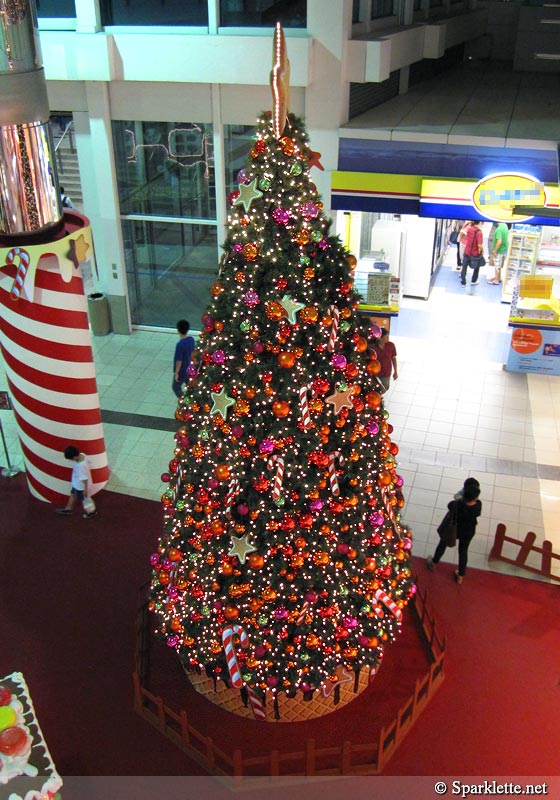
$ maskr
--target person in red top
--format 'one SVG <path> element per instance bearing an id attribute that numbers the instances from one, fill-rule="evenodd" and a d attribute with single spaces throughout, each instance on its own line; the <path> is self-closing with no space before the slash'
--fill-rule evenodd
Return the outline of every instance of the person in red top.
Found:
<path id="1" fill-rule="evenodd" d="M 473 269 L 471 285 L 476 285 L 478 282 L 478 277 L 482 259 L 483 251 L 483 234 L 481 228 L 481 221 L 475 220 L 466 230 L 463 240 L 464 246 L 463 263 L 461 273 L 461 285 L 466 286 L 466 272 L 469 267 Z"/>
<path id="2" fill-rule="evenodd" d="M 397 353 L 396 348 L 393 342 L 389 341 L 389 332 L 385 329 L 381 327 L 381 335 L 374 346 L 376 357 L 381 365 L 381 369 L 377 377 L 383 388 L 383 393 L 387 391 L 389 387 L 392 373 L 394 379 L 398 379 L 397 362 Z"/>

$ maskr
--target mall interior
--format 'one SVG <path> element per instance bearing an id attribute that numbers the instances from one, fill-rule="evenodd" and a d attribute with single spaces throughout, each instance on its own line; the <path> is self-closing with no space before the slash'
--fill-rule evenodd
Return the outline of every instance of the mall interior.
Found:
<path id="1" fill-rule="evenodd" d="M 558 143 L 560 72 L 560 6 L 489 0 L 36 0 L 40 50 L 45 73 L 53 148 L 60 186 L 90 222 L 96 256 L 82 265 L 109 476 L 105 490 L 158 502 L 166 486 L 161 479 L 173 454 L 177 401 L 171 389 L 177 320 L 187 318 L 196 337 L 218 269 L 228 222 L 229 202 L 250 149 L 258 115 L 272 106 L 269 82 L 274 26 L 282 23 L 290 64 L 290 110 L 305 120 L 311 147 L 319 155 L 312 174 L 335 232 L 357 259 L 355 282 L 363 300 L 361 311 L 388 329 L 397 349 L 399 374 L 385 395 L 405 500 L 401 518 L 414 534 L 414 554 L 422 559 L 434 552 L 437 528 L 449 501 L 470 475 L 481 482 L 482 515 L 469 551 L 469 567 L 554 584 L 560 577 L 555 561 L 552 578 L 538 574 L 540 554 L 530 553 L 525 564 L 537 571 L 489 559 L 498 523 L 516 540 L 532 532 L 560 555 L 560 210 Z M 485 264 L 476 283 L 461 284 L 451 232 L 455 221 L 481 219 L 486 256 L 490 254 L 493 221 L 508 221 L 510 241 L 499 284 L 491 283 L 495 267 Z M 0 464 L 13 472 L 26 470 L 26 455 L 10 403 L 0 409 Z M 0 363 L 0 395 L 10 396 L 11 364 Z M 454 564 L 457 554 L 449 549 L 443 560 Z M 514 559 L 519 549 L 506 545 L 505 554 Z M 103 523 L 103 493 L 96 497 Z"/>
<path id="2" fill-rule="evenodd" d="M 546 187 L 548 205 L 558 209 L 558 41 L 550 36 L 552 8 L 476 0 L 286 0 L 129 3 L 124 0 L 39 0 L 38 21 L 60 185 L 92 223 L 96 264 L 83 266 L 86 291 L 106 297 L 110 326 L 92 319 L 94 358 L 110 472 L 108 489 L 158 500 L 173 444 L 174 402 L 169 380 L 177 319 L 188 318 L 195 334 L 215 276 L 227 225 L 228 197 L 247 156 L 257 115 L 272 104 L 268 77 L 275 21 L 283 24 L 290 63 L 290 109 L 305 118 L 312 148 L 322 155 L 312 175 L 342 241 L 357 257 L 356 285 L 366 301 L 378 263 L 398 279 L 391 306 L 383 319 L 398 349 L 400 375 L 386 396 L 406 489 L 405 520 L 414 529 L 416 554 L 425 555 L 434 547 L 435 525 L 451 496 L 469 473 L 480 478 L 484 511 L 472 549 L 472 565 L 486 569 L 497 522 L 518 538 L 530 530 L 553 541 L 560 553 L 560 465 L 558 384 L 552 356 L 523 372 L 504 369 L 511 350 L 511 281 L 491 286 L 483 269 L 479 285 L 461 288 L 455 269 L 455 246 L 448 243 L 451 220 L 477 217 L 472 198 L 476 184 L 500 172 L 529 175 Z M 539 239 L 533 254 L 533 271 L 554 276 L 560 262 L 557 219 L 530 218 Z M 12 411 L 0 411 L 10 462 L 24 468 Z M 520 571 L 493 561 L 491 568 Z"/>

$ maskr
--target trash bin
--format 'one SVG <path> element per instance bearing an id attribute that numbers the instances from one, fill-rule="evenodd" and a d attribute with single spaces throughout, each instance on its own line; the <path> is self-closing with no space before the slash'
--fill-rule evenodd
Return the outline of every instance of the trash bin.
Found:
<path id="1" fill-rule="evenodd" d="M 91 331 L 95 335 L 103 336 L 111 332 L 110 311 L 107 297 L 101 293 L 93 293 L 88 295 L 88 312 Z"/>

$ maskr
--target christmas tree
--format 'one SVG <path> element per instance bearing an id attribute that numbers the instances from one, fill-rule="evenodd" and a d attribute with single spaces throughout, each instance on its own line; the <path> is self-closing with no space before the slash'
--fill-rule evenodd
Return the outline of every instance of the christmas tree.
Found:
<path id="1" fill-rule="evenodd" d="M 154 556 L 150 607 L 156 612 L 158 633 L 177 651 L 187 671 L 202 671 L 238 689 L 243 686 L 257 706 L 267 695 L 312 698 L 314 692 L 330 692 L 343 676 L 376 673 L 385 645 L 396 637 L 404 607 L 414 591 L 411 574 L 410 535 L 398 521 L 403 499 L 395 459 L 397 453 L 376 377 L 380 367 L 369 344 L 377 332 L 359 315 L 351 272 L 357 261 L 328 230 L 330 224 L 309 173 L 320 164 L 318 153 L 311 151 L 303 121 L 275 106 L 275 112 L 261 115 L 246 168 L 239 175 L 239 189 L 230 195 L 231 213 L 219 276 L 212 288 L 210 305 L 202 318 L 200 360 L 176 412 L 180 423 L 164 496 L 165 528 Z"/>

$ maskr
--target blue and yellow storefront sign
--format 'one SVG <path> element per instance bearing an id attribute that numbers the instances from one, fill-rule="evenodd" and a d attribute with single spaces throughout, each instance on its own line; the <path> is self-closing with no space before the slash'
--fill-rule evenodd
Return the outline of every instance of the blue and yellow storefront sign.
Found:
<path id="1" fill-rule="evenodd" d="M 523 205 L 545 206 L 551 208 L 560 208 L 560 192 L 557 184 L 545 184 L 534 178 L 520 173 L 500 173 L 487 176 L 481 180 L 444 178 L 430 178 L 408 174 L 370 173 L 335 171 L 332 175 L 332 207 L 336 209 L 411 214 L 432 218 L 465 219 L 481 218 L 496 221 L 517 222 L 528 221 L 532 224 L 559 225 L 560 220 L 547 217 L 513 214 L 513 207 Z"/>
<path id="2" fill-rule="evenodd" d="M 422 180 L 419 216 L 460 219 L 479 218 L 495 221 L 517 222 L 528 221 L 532 224 L 558 224 L 558 220 L 523 214 L 514 214 L 513 210 L 515 206 L 537 206 L 559 208 L 560 194 L 557 185 L 546 185 L 529 176 L 513 173 L 490 175 L 477 182 L 465 180 L 434 179 L 426 178 Z"/>
<path id="3" fill-rule="evenodd" d="M 528 220 L 532 215 L 522 215 L 514 213 L 514 207 L 519 206 L 537 206 L 545 207 L 548 203 L 544 184 L 532 177 L 520 174 L 511 174 L 503 173 L 489 176 L 480 181 L 475 187 L 473 193 L 473 206 L 485 217 L 496 221 L 509 222 L 518 222 Z"/>

